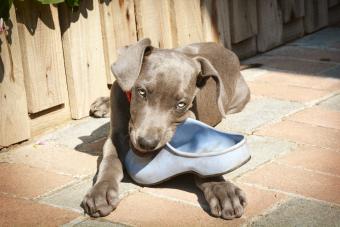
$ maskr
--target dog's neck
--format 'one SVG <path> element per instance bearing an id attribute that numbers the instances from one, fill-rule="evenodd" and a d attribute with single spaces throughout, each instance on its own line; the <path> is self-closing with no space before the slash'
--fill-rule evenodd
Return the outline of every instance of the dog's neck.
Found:
<path id="1" fill-rule="evenodd" d="M 125 94 L 127 98 L 129 103 L 131 102 L 132 95 L 131 91 L 126 91 Z"/>

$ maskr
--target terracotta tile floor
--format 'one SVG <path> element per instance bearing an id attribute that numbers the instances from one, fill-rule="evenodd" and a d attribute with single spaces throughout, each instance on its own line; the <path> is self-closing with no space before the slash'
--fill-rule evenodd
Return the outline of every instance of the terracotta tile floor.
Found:
<path id="1" fill-rule="evenodd" d="M 103 144 L 103 139 L 108 128 L 108 119 L 87 119 L 80 122 L 72 122 L 66 127 L 38 138 L 18 147 L 0 151 L 0 226 L 55 226 L 59 225 L 72 226 L 234 226 L 246 225 L 257 226 L 301 226 L 304 222 L 308 226 L 333 226 L 340 225 L 340 61 L 339 35 L 340 28 L 333 27 L 321 31 L 246 61 L 264 63 L 260 69 L 250 69 L 243 71 L 252 91 L 252 100 L 242 113 L 229 116 L 217 127 L 223 130 L 235 130 L 248 135 L 248 142 L 253 151 L 253 159 L 241 168 L 225 176 L 243 188 L 248 197 L 248 205 L 242 218 L 230 221 L 215 218 L 209 215 L 208 208 L 200 191 L 196 188 L 190 176 L 181 176 L 156 187 L 140 187 L 125 178 L 121 188 L 122 201 L 116 211 L 104 218 L 94 220 L 84 215 L 79 205 L 84 195 L 89 188 L 96 170 L 98 154 Z M 318 45 L 318 38 L 322 44 Z"/>

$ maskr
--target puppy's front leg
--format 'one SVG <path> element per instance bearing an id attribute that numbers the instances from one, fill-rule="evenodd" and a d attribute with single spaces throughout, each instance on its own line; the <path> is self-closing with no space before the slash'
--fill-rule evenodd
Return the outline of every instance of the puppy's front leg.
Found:
<path id="1" fill-rule="evenodd" d="M 93 186 L 83 199 L 82 204 L 83 208 L 90 216 L 94 217 L 105 216 L 112 212 L 117 206 L 119 202 L 118 195 L 118 186 L 123 177 L 123 171 L 121 161 L 119 160 L 115 146 L 113 145 L 111 137 L 109 136 L 104 145 L 103 150 L 103 158 L 100 164 L 96 183 Z"/>
<path id="2" fill-rule="evenodd" d="M 201 178 L 196 175 L 195 180 L 196 184 L 202 191 L 209 205 L 211 214 L 217 217 L 221 217 L 228 220 L 241 217 L 244 213 L 244 209 L 247 203 L 245 193 L 239 188 L 230 182 L 225 180 L 222 176 L 218 177 L 210 178 Z"/>

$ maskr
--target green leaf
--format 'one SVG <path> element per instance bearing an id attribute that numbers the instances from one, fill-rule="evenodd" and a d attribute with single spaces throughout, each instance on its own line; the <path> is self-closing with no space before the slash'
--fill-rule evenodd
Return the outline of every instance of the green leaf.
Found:
<path id="1" fill-rule="evenodd" d="M 0 0 L 3 2 L 0 5 L 0 18 L 3 18 L 5 20 L 9 19 L 9 11 L 11 7 L 12 3 L 12 0 Z"/>
<path id="2" fill-rule="evenodd" d="M 71 7 L 79 6 L 80 4 L 80 0 L 65 0 L 67 4 Z"/>
<path id="3" fill-rule="evenodd" d="M 63 0 L 36 0 L 38 1 L 42 4 L 55 4 L 60 3 L 65 1 Z"/>

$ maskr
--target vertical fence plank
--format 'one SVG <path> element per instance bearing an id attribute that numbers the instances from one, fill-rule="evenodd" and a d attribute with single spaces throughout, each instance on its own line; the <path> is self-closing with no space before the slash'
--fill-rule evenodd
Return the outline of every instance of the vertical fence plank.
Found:
<path id="1" fill-rule="evenodd" d="M 116 50 L 121 47 L 133 43 L 137 41 L 135 14 L 134 4 L 133 0 L 120 1 L 118 0 L 104 0 L 100 5 L 100 12 L 102 29 L 104 52 L 105 61 L 105 65 L 107 80 L 108 84 L 113 84 L 114 78 L 111 72 L 110 67 L 111 64 L 116 61 L 117 55 Z"/>
<path id="2" fill-rule="evenodd" d="M 303 18 L 297 18 L 299 19 L 292 20 L 288 23 L 283 25 L 282 39 L 283 43 L 288 42 L 303 36 L 304 34 L 304 27 Z"/>
<path id="3" fill-rule="evenodd" d="M 101 96 L 107 96 L 108 94 L 103 46 L 100 23 L 99 4 L 97 0 L 83 0 L 76 12 L 65 5 L 67 4 L 60 4 L 59 12 L 62 32 L 62 39 L 65 61 L 65 65 L 71 110 L 72 118 L 77 119 L 88 116 L 90 104 L 97 98 Z"/>
<path id="4" fill-rule="evenodd" d="M 328 5 L 329 9 L 331 7 L 337 6 L 336 5 L 340 4 L 340 0 L 328 0 Z"/>
<path id="5" fill-rule="evenodd" d="M 323 27 L 327 26 L 328 22 L 328 2 L 325 0 L 305 0 L 305 12 L 304 23 L 305 31 L 308 33 L 313 32 Z"/>
<path id="6" fill-rule="evenodd" d="M 229 9 L 228 1 L 218 0 L 201 0 L 201 12 L 203 28 L 204 41 L 220 42 L 222 44 L 226 47 L 230 49 L 231 48 L 230 33 Z"/>
<path id="7" fill-rule="evenodd" d="M 231 26 L 231 39 L 232 43 L 238 43 L 251 37 L 257 34 L 257 17 L 256 4 L 256 0 L 231 0 L 230 3 Z"/>
<path id="8" fill-rule="evenodd" d="M 57 8 L 49 5 L 43 5 L 36 1 L 15 1 L 18 25 L 23 61 L 23 67 L 25 75 L 25 84 L 26 88 L 29 113 L 35 113 L 64 103 L 64 99 L 62 92 L 61 81 L 65 76 L 62 48 L 60 38 L 60 33 Z"/>
<path id="9" fill-rule="evenodd" d="M 173 0 L 174 4 L 174 9 L 176 21 L 177 35 L 179 46 L 197 42 L 202 42 L 204 39 L 203 35 L 202 26 L 200 6 L 200 0 Z"/>
<path id="10" fill-rule="evenodd" d="M 10 18 L 11 18 L 7 24 L 9 28 L 9 33 L 6 37 L 4 33 L 0 34 L 0 107 L 1 105 L 0 114 L 0 146 L 7 146 L 28 139 L 30 136 L 30 132 L 28 115 L 25 89 L 21 55 L 20 44 L 18 35 L 16 19 L 14 7 L 12 7 L 10 11 Z"/>
<path id="11" fill-rule="evenodd" d="M 331 8 L 329 8 L 328 17 L 328 21 L 329 25 L 332 25 L 340 22 L 340 4 L 338 5 L 337 5 Z"/>
<path id="12" fill-rule="evenodd" d="M 164 48 L 172 48 L 177 46 L 177 37 L 175 20 L 173 10 L 173 4 L 172 0 L 135 0 L 136 10 L 137 25 L 138 37 L 140 39 L 146 37 L 150 38 L 154 46 Z"/>
<path id="13" fill-rule="evenodd" d="M 287 23 L 297 18 L 299 18 L 303 17 L 305 13 L 304 10 L 304 0 L 279 0 L 279 4 L 282 12 L 283 20 L 284 23 Z"/>
<path id="14" fill-rule="evenodd" d="M 279 9 L 277 0 L 257 0 L 258 20 L 257 48 L 259 52 L 263 52 L 273 48 L 278 45 L 282 43 L 282 28 L 283 30 L 282 22 L 283 24 L 281 12 Z"/>
<path id="15" fill-rule="evenodd" d="M 242 59 L 247 58 L 253 56 L 257 53 L 257 41 L 256 36 L 254 36 L 252 37 L 247 39 L 236 44 L 234 44 L 232 45 L 232 49 L 239 58 Z"/>
<path id="16" fill-rule="evenodd" d="M 214 0 L 204 0 L 202 1 L 201 2 L 201 14 L 202 18 L 203 30 L 204 41 L 211 42 L 219 42 L 219 33 L 217 23 L 217 16 L 216 1 Z"/>

